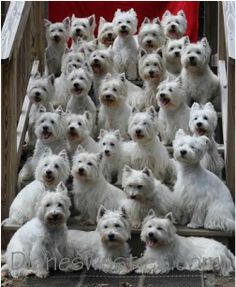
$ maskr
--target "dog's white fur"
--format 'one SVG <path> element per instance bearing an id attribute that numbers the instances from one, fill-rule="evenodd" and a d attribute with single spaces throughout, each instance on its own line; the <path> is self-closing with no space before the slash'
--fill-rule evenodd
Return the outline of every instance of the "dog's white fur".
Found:
<path id="1" fill-rule="evenodd" d="M 208 64 L 210 59 L 211 51 L 209 44 L 206 38 L 202 38 L 198 43 L 185 44 L 181 58 L 181 62 L 183 67 L 181 73 L 181 77 L 186 91 L 188 95 L 188 102 L 194 101 L 200 104 L 204 104 L 211 100 L 218 109 L 220 101 L 220 86 L 219 79 L 211 70 Z"/>
<path id="2" fill-rule="evenodd" d="M 127 165 L 125 165 L 123 171 L 122 186 L 127 195 L 127 199 L 124 204 L 124 207 L 130 219 L 133 228 L 140 228 L 143 220 L 147 213 L 151 208 L 154 209 L 159 216 L 163 216 L 167 213 L 171 211 L 175 212 L 176 208 L 174 206 L 174 194 L 170 191 L 168 187 L 163 184 L 159 181 L 155 179 L 150 169 L 146 168 L 146 167 L 142 170 L 138 170 L 132 169 Z"/>
<path id="3" fill-rule="evenodd" d="M 81 146 L 78 146 L 77 152 L 75 154 L 73 158 L 72 174 L 74 178 L 74 186 L 73 188 L 74 202 L 76 209 L 80 212 L 82 220 L 86 220 L 86 223 L 94 224 L 96 220 L 96 216 L 100 205 L 104 205 L 104 207 L 111 209 L 116 209 L 120 207 L 122 201 L 125 197 L 123 191 L 117 188 L 106 181 L 102 173 L 102 153 L 98 153 L 96 154 L 85 152 Z"/>
<path id="4" fill-rule="evenodd" d="M 167 37 L 173 39 L 178 39 L 182 37 L 186 31 L 187 26 L 187 22 L 185 14 L 183 10 L 178 11 L 176 15 L 174 15 L 168 10 L 166 10 L 162 17 L 162 19 L 161 23 L 164 29 L 164 33 L 166 36 Z"/>
<path id="5" fill-rule="evenodd" d="M 234 215 L 234 204 L 230 192 L 224 183 L 215 175 L 201 166 L 200 162 L 207 150 L 210 140 L 205 136 L 198 136 L 200 137 L 186 135 L 183 130 L 179 130 L 176 134 L 176 138 L 173 143 L 174 151 L 174 156 L 178 163 L 178 169 L 177 180 L 174 189 L 180 209 L 182 213 L 180 223 L 192 228 L 196 228 L 203 227 L 207 229 L 229 231 L 233 231 L 235 228 Z"/>
<path id="6" fill-rule="evenodd" d="M 70 21 L 69 17 L 68 17 L 63 20 L 63 22 L 51 23 L 49 20 L 45 19 L 44 22 L 46 30 L 47 47 L 45 50 L 45 69 L 46 75 L 54 74 L 56 78 L 60 75 L 61 71 L 61 65 L 62 57 L 67 46 L 67 42 L 69 35 L 69 31 Z"/>
<path id="7" fill-rule="evenodd" d="M 66 244 L 67 240 L 67 232 L 66 221 L 70 214 L 69 208 L 71 204 L 67 192 L 66 188 L 63 183 L 60 183 L 57 188 L 57 192 L 47 192 L 39 204 L 37 216 L 25 224 L 19 229 L 16 232 L 13 236 L 8 245 L 5 257 L 6 259 L 6 264 L 3 269 L 7 269 L 13 278 L 24 277 L 30 274 L 34 274 L 38 277 L 43 278 L 48 276 L 49 272 L 48 267 L 55 267 L 50 265 L 50 258 L 56 260 L 56 266 L 65 257 L 67 256 L 67 248 Z M 51 260 L 51 264 L 55 261 Z M 49 264 L 46 263 L 48 259 Z"/>
<path id="8" fill-rule="evenodd" d="M 117 36 L 113 44 L 114 58 L 114 62 L 117 72 L 121 73 L 125 72 L 127 79 L 134 80 L 138 78 L 137 69 L 138 47 L 133 35 L 137 32 L 137 17 L 136 13 L 133 8 L 128 11 L 121 11 L 119 8 L 115 13 L 113 20 L 114 30 Z"/>
<path id="9" fill-rule="evenodd" d="M 113 43 L 116 37 L 116 35 L 114 31 L 113 23 L 111 22 L 106 21 L 106 19 L 102 17 L 100 17 L 98 31 L 98 36 L 99 44 L 100 48 L 109 48 Z"/>
<path id="10" fill-rule="evenodd" d="M 191 131 L 195 136 L 199 136 L 204 135 L 208 137 L 210 141 L 209 146 L 208 144 L 208 149 L 200 163 L 207 169 L 219 176 L 221 175 L 222 170 L 224 166 L 224 161 L 222 157 L 217 150 L 217 144 L 214 138 L 214 132 L 217 126 L 217 114 L 212 104 L 209 102 L 204 105 L 205 106 L 200 106 L 198 103 L 194 103 L 191 108 L 189 126 Z"/>
<path id="11" fill-rule="evenodd" d="M 186 100 L 185 90 L 182 87 L 182 83 L 180 78 L 176 80 L 171 82 L 164 82 L 160 84 L 158 88 L 157 99 L 158 104 L 160 108 L 158 115 L 162 125 L 160 132 L 161 139 L 164 144 L 171 144 L 175 137 L 175 133 L 181 128 L 186 132 L 189 132 L 188 124 L 189 120 L 190 109 L 185 102 Z"/>
<path id="12" fill-rule="evenodd" d="M 145 17 L 141 25 L 138 36 L 139 48 L 140 49 L 141 48 L 145 49 L 148 53 L 155 51 L 159 48 L 165 44 L 165 37 L 162 25 L 161 24 L 159 17 L 155 18 L 151 21 L 149 18 Z"/>
<path id="13" fill-rule="evenodd" d="M 174 269 L 195 271 L 199 270 L 203 271 L 216 271 L 222 276 L 227 276 L 234 271 L 234 263 L 235 259 L 233 254 L 221 243 L 212 239 L 209 239 L 201 237 L 183 237 L 176 234 L 176 230 L 172 222 L 172 217 L 171 213 L 167 214 L 164 218 L 158 218 L 153 210 L 151 210 L 143 222 L 141 236 L 141 240 L 146 243 L 146 248 L 143 256 L 139 261 L 140 267 L 135 271 L 138 273 L 145 273 L 154 274 L 167 273 Z"/>
<path id="14" fill-rule="evenodd" d="M 101 105 L 99 111 L 98 125 L 99 129 L 105 129 L 110 130 L 119 129 L 122 137 L 128 139 L 129 138 L 128 133 L 128 120 L 130 116 L 131 112 L 131 108 L 127 102 L 127 88 L 126 81 L 124 73 L 117 76 L 112 76 L 111 74 L 107 74 L 102 82 L 100 86 L 99 93 L 99 98 Z"/>

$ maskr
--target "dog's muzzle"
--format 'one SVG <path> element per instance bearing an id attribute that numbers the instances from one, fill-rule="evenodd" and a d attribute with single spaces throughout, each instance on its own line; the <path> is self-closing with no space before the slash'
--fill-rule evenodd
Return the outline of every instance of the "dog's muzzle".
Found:
<path id="1" fill-rule="evenodd" d="M 64 223 L 65 219 L 64 215 L 62 213 L 56 212 L 51 212 L 53 213 L 49 213 L 47 217 L 47 221 L 49 225 L 58 225 L 62 223 Z"/>
<path id="2" fill-rule="evenodd" d="M 151 232 L 149 232 L 148 235 L 146 245 L 147 243 L 147 246 L 151 248 L 155 248 L 158 244 L 158 239 L 156 238 L 155 237 L 153 233 Z"/>

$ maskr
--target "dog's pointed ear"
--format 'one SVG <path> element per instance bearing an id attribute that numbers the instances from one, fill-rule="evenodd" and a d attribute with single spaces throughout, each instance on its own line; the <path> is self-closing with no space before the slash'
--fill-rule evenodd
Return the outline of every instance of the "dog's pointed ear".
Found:
<path id="1" fill-rule="evenodd" d="M 39 79 L 41 76 L 40 72 L 38 71 L 34 73 L 29 76 L 33 79 Z"/>
<path id="2" fill-rule="evenodd" d="M 44 24 L 45 28 L 47 28 L 53 23 L 48 20 L 49 19 L 44 19 Z"/>
<path id="3" fill-rule="evenodd" d="M 48 82 L 53 86 L 55 82 L 55 78 L 54 74 L 50 74 L 48 77 Z"/>
<path id="4" fill-rule="evenodd" d="M 68 30 L 70 26 L 70 19 L 71 18 L 67 17 L 63 20 L 63 23 L 64 27 Z"/>
<path id="5" fill-rule="evenodd" d="M 98 136 L 99 139 L 103 138 L 105 134 L 107 134 L 108 131 L 104 129 L 100 129 L 99 138 Z"/>
<path id="6" fill-rule="evenodd" d="M 49 147 L 45 147 L 42 154 L 42 157 L 46 157 L 52 155 L 53 153 L 51 148 Z"/>
<path id="7" fill-rule="evenodd" d="M 60 153 L 58 155 L 64 159 L 66 161 L 68 161 L 68 157 L 67 152 L 64 148 L 61 152 L 60 150 Z"/>
<path id="8" fill-rule="evenodd" d="M 61 183 L 60 181 L 56 188 L 56 192 L 57 192 L 64 193 L 62 194 L 68 195 L 68 190 L 64 183 L 63 182 L 62 180 Z"/>
<path id="9" fill-rule="evenodd" d="M 151 22 L 149 18 L 147 17 L 145 17 L 141 25 L 141 26 L 145 24 L 149 24 Z"/>
<path id="10" fill-rule="evenodd" d="M 90 121 L 92 119 L 92 115 L 91 112 L 87 111 L 86 110 L 83 114 L 83 115 L 86 119 Z"/>
<path id="11" fill-rule="evenodd" d="M 215 109 L 212 103 L 211 102 L 207 102 L 204 106 L 203 108 L 208 110 L 216 112 L 215 111 Z"/>
<path id="12" fill-rule="evenodd" d="M 38 113 L 43 113 L 47 112 L 47 111 L 45 106 L 41 104 L 39 107 L 38 111 L 40 112 Z"/>
<path id="13" fill-rule="evenodd" d="M 151 106 L 145 111 L 153 118 L 155 118 L 157 116 L 157 112 L 156 112 L 154 107 L 152 106 Z"/>
<path id="14" fill-rule="evenodd" d="M 99 20 L 99 26 L 105 25 L 103 24 L 107 22 L 105 18 L 101 16 Z"/>
<path id="15" fill-rule="evenodd" d="M 95 14 L 92 15 L 88 17 L 90 27 L 94 29 L 95 29 L 96 25 L 96 19 Z"/>
<path id="16" fill-rule="evenodd" d="M 97 216 L 97 222 L 104 216 L 107 211 L 107 210 L 102 204 L 99 208 Z"/>
<path id="17" fill-rule="evenodd" d="M 136 11 L 132 8 L 127 12 L 130 13 L 132 16 L 137 17 L 137 15 Z"/>
<path id="18" fill-rule="evenodd" d="M 191 111 L 200 109 L 200 107 L 199 103 L 195 102 L 194 102 L 191 107 Z"/>
<path id="19" fill-rule="evenodd" d="M 75 14 L 72 14 L 72 18 L 71 16 L 72 21 L 76 19 Z"/>
<path id="20" fill-rule="evenodd" d="M 162 18 L 163 19 L 167 17 L 170 17 L 172 15 L 170 11 L 168 10 L 166 10 L 163 15 Z"/>
<path id="21" fill-rule="evenodd" d="M 104 80 L 108 80 L 112 78 L 112 77 L 111 73 L 107 73 L 104 78 Z"/>
<path id="22" fill-rule="evenodd" d="M 84 64 L 84 68 L 87 73 L 88 73 L 90 77 L 93 75 L 93 71 L 91 67 L 88 63 L 89 62 L 85 62 Z"/>
<path id="23" fill-rule="evenodd" d="M 121 73 L 120 75 L 119 73 L 120 79 L 122 82 L 125 82 L 126 78 L 125 77 L 125 73 Z"/>
<path id="24" fill-rule="evenodd" d="M 186 19 L 186 16 L 183 10 L 182 9 L 178 11 L 177 14 L 179 16 L 181 16 Z"/>
<path id="25" fill-rule="evenodd" d="M 153 24 L 156 24 L 161 25 L 161 22 L 159 17 L 157 17 L 153 19 Z"/>
<path id="26" fill-rule="evenodd" d="M 132 110 L 132 115 L 133 115 L 139 112 L 139 110 L 135 107 L 133 107 Z"/>
<path id="27" fill-rule="evenodd" d="M 182 88 L 183 86 L 183 80 L 181 76 L 177 77 L 179 78 L 175 78 L 177 79 L 175 80 L 179 87 Z"/>
<path id="28" fill-rule="evenodd" d="M 173 224 L 174 220 L 172 212 L 170 212 L 166 214 L 165 217 L 165 218 L 169 220 L 170 220 Z"/>
<path id="29" fill-rule="evenodd" d="M 156 54 L 158 54 L 162 59 L 163 57 L 163 51 L 161 47 L 156 50 Z"/>
<path id="30" fill-rule="evenodd" d="M 179 129 L 176 133 L 175 135 L 175 139 L 177 139 L 182 137 L 186 135 L 183 129 Z"/>
<path id="31" fill-rule="evenodd" d="M 82 145 L 78 145 L 77 149 L 76 149 L 75 153 L 78 154 L 85 152 L 85 150 Z"/>
<path id="32" fill-rule="evenodd" d="M 183 42 L 186 47 L 189 43 L 190 45 L 190 41 L 189 36 L 184 36 L 183 38 Z"/>
<path id="33" fill-rule="evenodd" d="M 121 134 L 119 129 L 115 130 L 114 133 L 115 137 L 119 140 L 121 140 Z"/>
<path id="34" fill-rule="evenodd" d="M 121 215 L 121 217 L 127 220 L 129 219 L 127 212 L 125 208 L 125 207 L 122 206 L 120 209 Z"/>
<path id="35" fill-rule="evenodd" d="M 209 43 L 206 37 L 203 37 L 200 42 L 203 47 L 207 50 L 210 51 L 211 50 L 210 47 Z"/>
<path id="36" fill-rule="evenodd" d="M 59 106 L 58 107 L 55 111 L 55 114 L 56 112 L 59 116 L 63 116 L 65 114 L 63 109 L 61 105 Z"/>
<path id="37" fill-rule="evenodd" d="M 139 57 L 144 57 L 142 56 L 147 55 L 147 51 L 144 49 L 140 49 L 139 55 L 141 56 Z"/>
<path id="38" fill-rule="evenodd" d="M 150 209 L 147 215 L 147 217 L 156 217 L 156 214 L 154 210 L 152 209 Z"/>
<path id="39" fill-rule="evenodd" d="M 103 158 L 103 154 L 104 153 L 100 152 L 96 154 L 97 159 L 100 163 L 101 162 Z"/>
<path id="40" fill-rule="evenodd" d="M 123 168 L 123 173 L 131 173 L 132 171 L 132 169 L 129 165 L 125 164 Z"/>
<path id="41" fill-rule="evenodd" d="M 146 174 L 149 178 L 151 175 L 151 170 L 146 167 L 144 167 L 144 170 L 143 168 L 142 173 Z"/>

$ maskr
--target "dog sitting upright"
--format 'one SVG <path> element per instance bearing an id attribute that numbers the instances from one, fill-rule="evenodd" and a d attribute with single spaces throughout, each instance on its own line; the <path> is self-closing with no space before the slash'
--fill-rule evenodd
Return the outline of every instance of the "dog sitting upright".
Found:
<path id="1" fill-rule="evenodd" d="M 137 17 L 136 13 L 133 8 L 128 11 L 121 11 L 119 8 L 115 13 L 113 20 L 114 28 L 115 33 L 117 34 L 117 38 L 115 40 L 113 44 L 114 58 L 114 62 L 117 72 L 121 73 L 125 72 L 125 74 L 128 80 L 134 80 L 138 78 L 137 70 L 138 58 L 138 50 L 136 42 L 133 36 L 137 30 Z"/>
<path id="2" fill-rule="evenodd" d="M 186 30 L 187 26 L 187 22 L 185 14 L 183 10 L 178 11 L 176 15 L 174 15 L 168 10 L 163 14 L 162 19 L 162 21 L 161 22 L 164 29 L 164 33 L 168 38 L 173 39 L 177 39 L 181 38 L 184 34 Z"/>
<path id="3" fill-rule="evenodd" d="M 98 36 L 99 44 L 100 48 L 109 48 L 113 43 L 116 37 L 116 35 L 114 31 L 113 23 L 111 22 L 106 21 L 105 18 L 101 17 L 100 16 L 98 31 Z"/>
<path id="4" fill-rule="evenodd" d="M 149 18 L 145 17 L 139 31 L 138 38 L 139 45 L 139 49 L 141 48 L 145 50 L 149 53 L 155 51 L 163 45 L 165 44 L 165 37 L 164 33 L 159 17 L 155 18 L 152 22 Z"/>
<path id="5" fill-rule="evenodd" d="M 179 130 L 173 143 L 174 149 L 174 157 L 178 162 L 177 175 L 177 179 L 174 190 L 179 208 L 182 214 L 180 221 L 181 224 L 186 225 L 190 228 L 204 228 L 213 230 L 234 231 L 235 227 L 234 214 L 234 204 L 230 192 L 225 184 L 215 175 L 201 166 L 200 162 L 207 150 L 210 140 L 205 136 L 190 136 L 185 134 L 183 130 Z"/>
<path id="6" fill-rule="evenodd" d="M 64 19 L 62 23 L 58 22 L 56 23 L 52 23 L 48 20 L 46 19 L 44 20 L 45 24 L 46 32 L 47 43 L 47 47 L 45 51 L 45 63 L 46 73 L 47 75 L 54 74 L 56 78 L 57 77 L 60 76 L 61 72 L 61 65 L 62 57 L 67 46 L 67 42 L 69 35 L 69 31 L 70 21 L 69 17 L 68 17 Z"/>
<path id="7" fill-rule="evenodd" d="M 192 133 L 196 136 L 200 136 L 204 135 L 208 137 L 210 141 L 207 152 L 206 152 L 201 161 L 201 164 L 207 169 L 219 176 L 221 175 L 222 170 L 224 166 L 224 161 L 223 159 L 217 150 L 217 144 L 214 138 L 214 132 L 216 128 L 217 124 L 217 114 L 212 104 L 209 102 L 204 105 L 205 106 L 201 106 L 197 103 L 194 103 L 191 108 L 189 126 Z"/>

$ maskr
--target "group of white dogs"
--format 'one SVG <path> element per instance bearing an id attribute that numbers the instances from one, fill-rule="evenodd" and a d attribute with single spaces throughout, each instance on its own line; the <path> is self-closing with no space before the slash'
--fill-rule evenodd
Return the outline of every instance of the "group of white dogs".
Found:
<path id="1" fill-rule="evenodd" d="M 219 176 L 225 163 L 217 151 L 214 134 L 217 124 L 217 114 L 215 109 L 219 108 L 220 96 L 219 80 L 208 67 L 211 51 L 206 37 L 196 43 L 190 43 L 188 36 L 183 36 L 187 26 L 186 16 L 182 10 L 175 15 L 166 10 L 161 21 L 158 17 L 152 20 L 145 18 L 137 35 L 137 16 L 135 10 L 123 11 L 117 9 L 112 22 L 108 22 L 101 16 L 98 31 L 98 38 L 94 40 L 95 15 L 86 18 L 68 17 L 61 23 L 55 23 L 45 20 L 47 47 L 45 51 L 45 74 L 32 74 L 27 92 L 32 105 L 26 145 L 35 147 L 33 156 L 28 159 L 19 174 L 19 185 L 21 189 L 12 203 L 8 217 L 3 223 L 22 225 L 13 236 L 7 248 L 6 263 L 1 271 L 8 272 L 15 278 L 32 274 L 43 278 L 49 274 L 51 259 L 56 259 L 56 268 L 62 269 L 59 263 L 68 258 L 63 271 L 72 271 L 76 269 L 74 258 L 79 257 L 85 265 L 107 272 L 123 274 L 133 271 L 140 273 L 164 273 L 176 268 L 180 270 L 213 270 L 228 276 L 234 269 L 234 256 L 223 244 L 208 238 L 184 237 L 177 235 L 173 222 L 193 228 L 204 228 L 213 230 L 234 231 L 234 204 L 228 189 Z M 131 235 L 131 228 L 141 228 L 141 240 L 147 245 L 142 257 L 134 260 L 127 242 Z M 87 232 L 76 230 L 67 230 L 66 222 L 70 215 L 71 198 L 81 224 L 98 224 L 95 231 Z M 70 195 L 65 184 L 69 175 L 73 175 L 73 187 Z M 173 158 L 170 158 L 165 145 L 173 144 Z M 143 80 L 143 89 L 130 81 Z M 71 49 L 66 48 L 69 36 L 72 40 Z M 25 186 L 25 181 L 33 181 Z"/>

